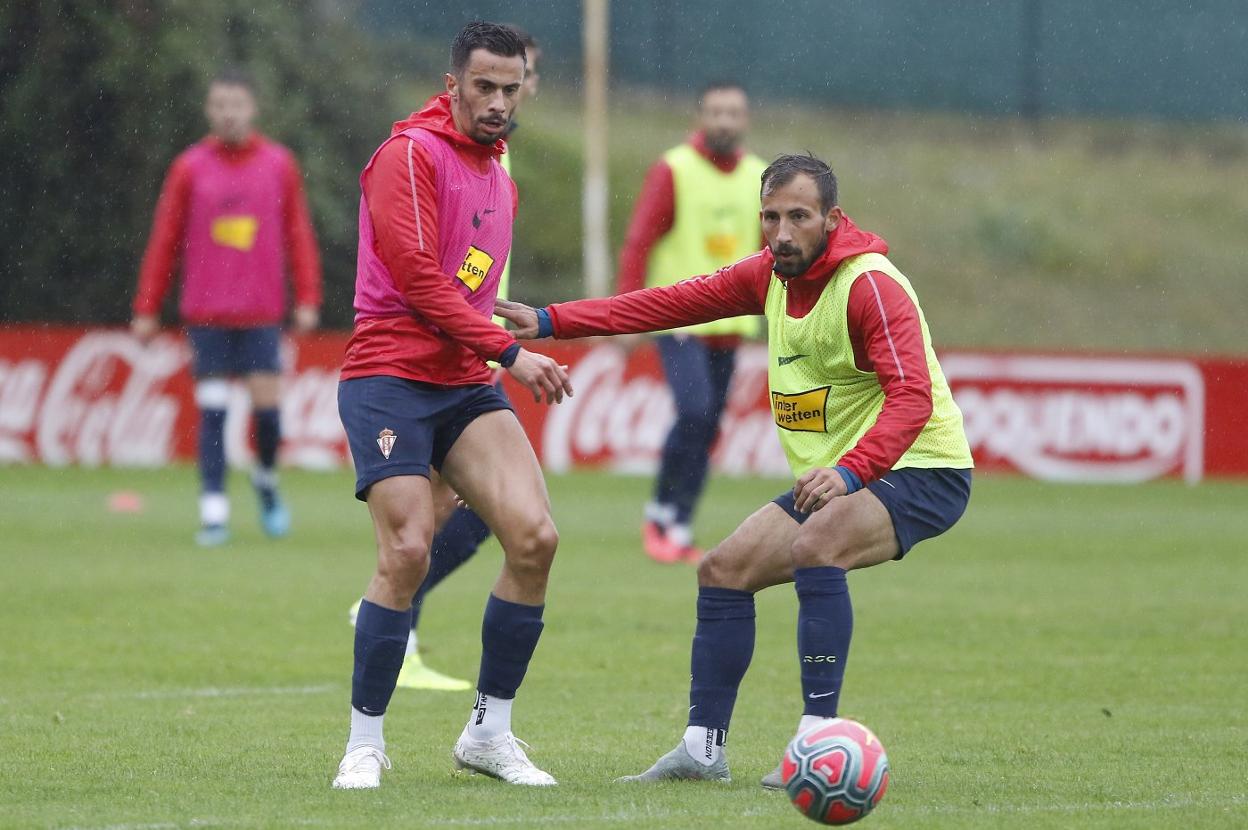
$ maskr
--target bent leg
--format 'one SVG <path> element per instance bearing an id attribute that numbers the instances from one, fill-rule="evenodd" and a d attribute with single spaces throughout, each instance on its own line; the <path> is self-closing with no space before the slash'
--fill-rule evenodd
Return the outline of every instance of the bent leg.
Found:
<path id="1" fill-rule="evenodd" d="M 811 516 L 802 526 L 791 548 L 795 569 L 796 591 L 799 599 L 798 646 L 805 716 L 836 717 L 853 628 L 853 612 L 846 576 L 848 570 L 869 567 L 891 560 L 898 552 L 899 548 L 891 520 L 885 507 L 868 489 L 834 499 Z"/>
<path id="2" fill-rule="evenodd" d="M 724 747 L 738 690 L 752 657 L 755 634 L 754 592 L 768 585 L 791 580 L 792 569 L 789 548 L 798 531 L 798 523 L 773 504 L 768 504 L 746 519 L 726 540 L 710 551 L 699 566 L 699 589 L 697 601 L 697 624 L 691 650 L 690 712 L 682 742 L 643 773 L 622 780 L 640 782 L 677 779 L 730 781 Z"/>
<path id="3" fill-rule="evenodd" d="M 699 565 L 698 574 L 697 625 L 691 651 L 691 676 L 689 725 L 724 730 L 728 728 L 738 689 L 751 660 L 755 633 L 754 593 L 762 588 L 791 579 L 792 567 L 788 550 L 799 526 L 777 506 L 768 504 L 750 516 L 723 542 L 711 550 Z"/>
<path id="4" fill-rule="evenodd" d="M 497 536 L 504 551 L 504 565 L 486 605 L 482 626 L 482 654 L 475 711 L 456 749 L 457 758 L 467 758 L 510 733 L 510 706 L 523 680 L 543 628 L 542 616 L 548 575 L 558 541 L 539 464 L 513 412 L 498 409 L 477 417 L 465 428 L 447 454 L 441 470 L 445 478 Z M 530 775 L 528 758 L 519 765 L 524 768 L 517 781 Z"/>
<path id="5" fill-rule="evenodd" d="M 466 428 L 447 454 L 441 472 L 455 490 L 497 536 L 504 552 L 503 568 L 493 590 L 495 596 L 512 603 L 539 605 L 544 601 L 547 579 L 558 542 L 558 535 L 552 519 L 546 485 L 536 457 L 514 414 L 506 410 L 499 410 L 479 416 Z"/>

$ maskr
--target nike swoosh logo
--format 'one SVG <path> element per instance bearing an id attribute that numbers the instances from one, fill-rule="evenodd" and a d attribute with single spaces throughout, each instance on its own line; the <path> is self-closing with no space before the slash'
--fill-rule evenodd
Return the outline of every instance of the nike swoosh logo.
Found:
<path id="1" fill-rule="evenodd" d="M 367 715 L 374 716 L 380 713 L 370 709 L 367 707 L 361 707 L 361 712 Z"/>
<path id="2" fill-rule="evenodd" d="M 810 356 L 806 354 L 794 354 L 796 355 L 784 356 L 777 356 L 777 361 L 779 366 L 785 366 L 803 358 Z"/>
<path id="3" fill-rule="evenodd" d="M 817 699 L 829 696 L 836 694 L 835 690 L 830 692 L 821 693 L 819 694 L 811 693 L 807 696 L 811 699 Z"/>

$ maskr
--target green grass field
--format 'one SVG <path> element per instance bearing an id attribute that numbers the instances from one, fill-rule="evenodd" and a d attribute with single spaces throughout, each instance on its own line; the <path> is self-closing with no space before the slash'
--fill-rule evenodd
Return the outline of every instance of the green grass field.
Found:
<path id="1" fill-rule="evenodd" d="M 561 786 L 537 792 L 452 773 L 449 752 L 471 705 L 471 694 L 397 692 L 386 727 L 394 767 L 378 792 L 334 792 L 328 787 L 345 739 L 352 641 L 345 612 L 371 573 L 371 537 L 365 509 L 351 499 L 348 475 L 289 473 L 285 482 L 298 525 L 290 540 L 269 542 L 254 528 L 254 509 L 236 475 L 236 539 L 226 550 L 202 551 L 191 544 L 195 486 L 192 470 L 98 471 L 0 468 L 0 826 L 25 828 L 476 827 L 811 827 L 778 794 L 761 791 L 756 780 L 774 765 L 797 719 L 800 693 L 794 655 L 795 598 L 783 587 L 761 595 L 755 661 L 741 692 L 729 747 L 733 784 L 618 787 L 611 779 L 643 768 L 675 743 L 684 725 L 694 590 L 693 568 L 654 566 L 637 551 L 635 524 L 647 482 L 586 474 L 550 480 L 563 541 L 551 584 L 545 634 L 515 710 L 516 730 Z M 1016 479 L 982 478 L 967 516 L 948 536 L 920 546 L 908 561 L 852 576 L 857 623 L 842 712 L 871 726 L 888 747 L 893 785 L 867 826 L 882 828 L 1248 827 L 1248 486 L 1228 484 L 1058 488 Z M 493 543 L 430 598 L 421 632 L 428 663 L 452 674 L 475 676 L 481 608 L 500 555 Z M 712 542 L 786 485 L 776 481 L 716 481 L 699 519 L 701 537 Z M 108 513 L 106 496 L 123 488 L 143 494 L 147 510 L 138 516 Z"/>

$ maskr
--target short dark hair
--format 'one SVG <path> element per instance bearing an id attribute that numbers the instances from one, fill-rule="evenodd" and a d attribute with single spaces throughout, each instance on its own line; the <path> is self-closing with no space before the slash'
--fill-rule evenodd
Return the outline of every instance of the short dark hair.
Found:
<path id="1" fill-rule="evenodd" d="M 748 92 L 745 87 L 741 82 L 731 79 L 720 78 L 712 80 L 704 84 L 699 90 L 697 96 L 697 105 L 701 107 L 706 96 L 712 92 L 724 90 L 737 90 L 748 97 Z"/>
<path id="2" fill-rule="evenodd" d="M 253 78 L 246 70 L 236 66 L 226 66 L 219 69 L 210 80 L 209 86 L 215 85 L 238 86 L 246 89 L 254 94 L 255 86 Z"/>
<path id="3" fill-rule="evenodd" d="M 482 48 L 493 54 L 503 57 L 513 57 L 518 56 L 525 60 L 525 46 L 515 29 L 507 25 L 481 21 L 474 21 L 469 23 L 457 34 L 452 42 L 450 56 L 452 71 L 457 75 L 461 74 L 468 63 L 471 54 L 474 50 Z"/>
<path id="4" fill-rule="evenodd" d="M 821 211 L 825 214 L 838 205 L 838 183 L 834 172 L 827 164 L 810 154 L 792 154 L 778 156 L 762 173 L 760 194 L 765 195 L 777 188 L 786 185 L 800 174 L 810 177 L 818 187 Z"/>
<path id="5" fill-rule="evenodd" d="M 541 49 L 540 44 L 532 34 L 519 25 L 510 23 L 505 25 L 513 31 L 520 40 L 526 50 Z"/>

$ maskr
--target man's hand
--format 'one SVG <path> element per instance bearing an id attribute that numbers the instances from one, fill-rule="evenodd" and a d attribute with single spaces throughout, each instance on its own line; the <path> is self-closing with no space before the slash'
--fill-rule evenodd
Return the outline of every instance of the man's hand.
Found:
<path id="1" fill-rule="evenodd" d="M 536 311 L 532 307 L 516 302 L 501 299 L 497 299 L 495 303 L 495 314 L 511 322 L 513 326 L 513 333 L 517 339 L 535 339 L 538 334 L 538 320 Z"/>
<path id="2" fill-rule="evenodd" d="M 572 396 L 573 392 L 568 374 L 566 365 L 561 365 L 549 357 L 520 349 L 514 362 L 507 370 L 520 383 L 534 395 L 535 402 L 541 403 L 544 392 L 547 404 L 562 402 L 564 395 Z"/>
<path id="3" fill-rule="evenodd" d="M 319 312 L 317 308 L 313 306 L 296 306 L 293 317 L 293 326 L 296 334 L 306 334 L 316 329 L 319 323 Z"/>
<path id="4" fill-rule="evenodd" d="M 809 471 L 799 478 L 794 489 L 796 509 L 804 513 L 812 513 L 824 506 L 834 497 L 845 495 L 847 491 L 845 483 L 840 474 L 834 468 L 820 467 Z"/>
<path id="5" fill-rule="evenodd" d="M 154 315 L 135 315 L 132 320 L 130 326 L 132 335 L 143 345 L 147 345 L 159 332 L 159 319 Z"/>

